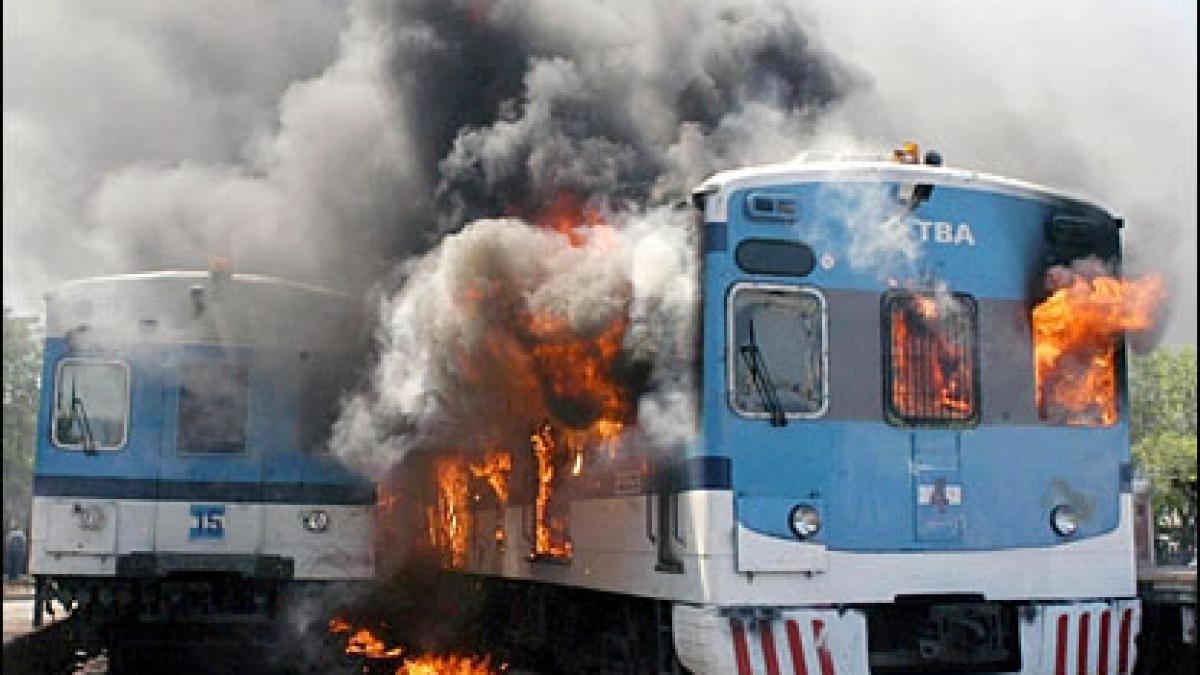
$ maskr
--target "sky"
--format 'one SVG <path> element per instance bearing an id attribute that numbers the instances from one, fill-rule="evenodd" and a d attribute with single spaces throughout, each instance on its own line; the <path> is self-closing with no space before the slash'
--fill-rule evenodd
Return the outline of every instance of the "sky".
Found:
<path id="1" fill-rule="evenodd" d="M 40 313 L 42 295 L 61 280 L 91 274 L 205 265 L 214 253 L 232 257 L 236 267 L 365 289 L 413 252 L 425 251 L 443 234 L 496 207 L 496 193 L 517 204 L 549 179 L 612 191 L 620 183 L 655 178 L 642 200 L 702 177 L 703 172 L 822 146 L 887 149 L 909 139 L 942 152 L 948 163 L 1038 182 L 1095 198 L 1126 217 L 1126 273 L 1163 272 L 1170 292 L 1167 343 L 1196 343 L 1196 4 L 1177 0 L 1033 1 L 789 2 L 703 0 L 686 4 L 601 0 L 563 4 L 545 0 L 341 2 L 335 0 L 63 3 L 4 2 L 3 186 L 4 302 L 22 313 Z M 582 122 L 601 124 L 621 143 L 572 132 Z M 750 67 L 764 62 L 773 77 L 759 79 Z M 578 103 L 564 125 L 554 116 Z"/>

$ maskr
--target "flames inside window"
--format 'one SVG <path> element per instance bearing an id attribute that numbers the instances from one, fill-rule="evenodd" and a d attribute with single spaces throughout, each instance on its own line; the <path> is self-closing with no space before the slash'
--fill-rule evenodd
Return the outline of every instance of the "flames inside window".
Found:
<path id="1" fill-rule="evenodd" d="M 978 343 L 977 310 L 973 299 L 964 294 L 925 294 L 909 292 L 893 292 L 884 297 L 885 342 L 885 398 L 889 419 L 906 424 L 935 424 L 976 421 L 978 417 Z"/>

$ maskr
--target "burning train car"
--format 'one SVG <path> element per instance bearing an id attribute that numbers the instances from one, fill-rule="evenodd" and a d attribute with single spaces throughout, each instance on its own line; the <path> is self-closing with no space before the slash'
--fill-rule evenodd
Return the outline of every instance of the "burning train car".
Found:
<path id="1" fill-rule="evenodd" d="M 373 526 L 375 486 L 344 468 L 325 446 L 352 340 L 355 302 L 325 288 L 256 275 L 232 274 L 218 264 L 211 272 L 159 272 L 91 278 L 69 282 L 49 295 L 34 480 L 31 570 L 36 580 L 35 625 L 55 602 L 99 627 L 119 620 L 144 623 L 271 620 L 287 597 L 331 584 L 363 582 L 374 577 Z"/>
<path id="2" fill-rule="evenodd" d="M 410 454 L 398 476 L 401 514 L 414 523 L 411 545 L 448 569 L 473 575 L 492 598 L 488 624 L 496 640 L 520 640 L 568 672 L 808 673 L 922 672 L 1129 673 L 1134 665 L 1141 612 L 1135 589 L 1124 334 L 1149 328 L 1163 289 L 1158 281 L 1120 279 L 1120 218 L 1096 203 L 1026 182 L 946 166 L 910 145 L 890 158 L 799 161 L 720 173 L 698 186 L 693 196 L 700 236 L 696 426 L 688 443 L 671 451 L 648 451 L 636 430 L 637 364 L 620 364 L 622 321 L 597 327 L 584 339 L 563 337 L 552 320 L 527 322 L 525 364 L 511 375 L 566 402 L 518 443 Z M 889 272 L 857 263 L 859 251 L 885 236 L 907 244 L 912 254 Z M 496 396 L 523 396 L 518 385 Z"/>

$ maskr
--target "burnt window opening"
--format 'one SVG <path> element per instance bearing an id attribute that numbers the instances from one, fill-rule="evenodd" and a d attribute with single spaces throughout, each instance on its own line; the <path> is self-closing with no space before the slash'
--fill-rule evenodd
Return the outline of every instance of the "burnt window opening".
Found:
<path id="1" fill-rule="evenodd" d="M 177 448 L 179 453 L 242 453 L 245 449 L 245 431 L 248 408 L 248 370 L 245 364 L 218 361 L 186 362 L 182 367 L 179 394 Z"/>
<path id="2" fill-rule="evenodd" d="M 1050 217 L 1044 226 L 1045 241 L 1044 266 L 1031 295 L 1037 299 L 1030 312 L 1037 417 L 1048 424 L 1075 426 L 1107 426 L 1115 423 L 1119 416 L 1120 389 L 1124 375 L 1122 337 L 1127 330 L 1143 331 L 1155 324 L 1157 282 L 1151 279 L 1133 280 L 1120 276 L 1120 220 L 1101 214 L 1058 213 Z"/>
<path id="3" fill-rule="evenodd" d="M 962 293 L 941 294 L 892 291 L 883 296 L 884 401 L 886 418 L 893 424 L 921 426 L 950 426 L 977 423 L 979 418 L 978 307 L 970 296 Z"/>

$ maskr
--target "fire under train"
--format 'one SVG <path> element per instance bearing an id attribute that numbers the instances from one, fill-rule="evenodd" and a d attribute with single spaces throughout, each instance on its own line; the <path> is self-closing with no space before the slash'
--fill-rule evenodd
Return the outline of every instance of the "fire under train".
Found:
<path id="1" fill-rule="evenodd" d="M 1141 618 L 1135 587 L 1124 331 L 1145 327 L 1144 318 L 1121 318 L 1081 338 L 1097 311 L 1062 305 L 1070 294 L 1120 293 L 1121 218 L 1099 204 L 1030 183 L 942 165 L 940 156 L 907 147 L 894 157 L 800 161 L 718 173 L 692 194 L 701 235 L 696 427 L 692 442 L 669 452 L 641 452 L 620 435 L 621 420 L 602 420 L 583 429 L 540 425 L 525 448 L 410 454 L 397 489 L 413 509 L 413 545 L 485 589 L 484 643 L 515 644 L 561 672 L 681 672 L 712 674 L 971 672 L 1048 674 L 1132 673 Z M 913 248 L 905 255 L 882 246 L 889 237 Z M 1071 278 L 1089 265 L 1111 274 Z"/>
<path id="2" fill-rule="evenodd" d="M 117 623 L 217 622 L 273 619 L 286 599 L 336 583 L 366 582 L 374 577 L 374 485 L 346 469 L 324 448 L 352 340 L 346 338 L 355 305 L 346 296 L 320 287 L 249 274 L 232 274 L 219 264 L 209 272 L 157 272 L 89 278 L 68 282 L 47 296 L 46 332 L 33 484 L 31 566 L 35 581 L 35 626 L 47 611 L 65 608 L 97 633 Z"/>

